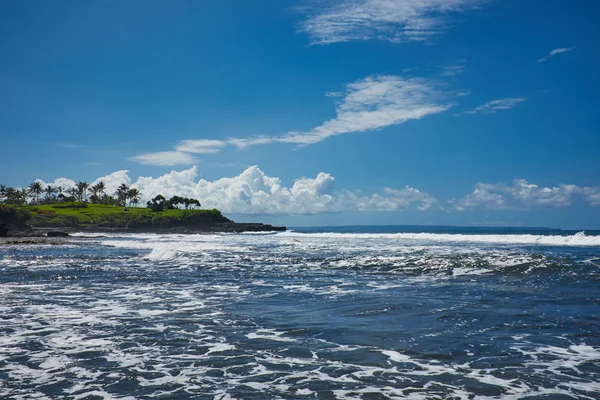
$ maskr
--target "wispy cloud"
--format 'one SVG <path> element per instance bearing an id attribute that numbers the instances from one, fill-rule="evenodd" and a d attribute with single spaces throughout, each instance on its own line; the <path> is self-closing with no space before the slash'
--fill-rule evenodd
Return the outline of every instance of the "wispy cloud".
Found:
<path id="1" fill-rule="evenodd" d="M 338 104 L 336 110 L 336 117 L 325 122 L 309 131 L 293 131 L 278 137 L 261 136 L 243 139 L 232 139 L 228 142 L 240 148 L 253 145 L 273 143 L 291 143 L 301 145 L 307 145 L 316 143 L 330 137 L 346 133 L 372 131 L 418 119 L 445 111 L 453 105 L 448 99 L 449 94 L 438 89 L 436 82 L 432 80 L 415 78 L 405 79 L 399 76 L 373 76 L 347 85 L 344 97 Z"/>
<path id="2" fill-rule="evenodd" d="M 450 14 L 468 11 L 476 8 L 482 4 L 485 0 L 342 0 L 334 2 L 326 2 L 314 1 L 308 7 L 302 8 L 307 14 L 306 20 L 302 23 L 300 31 L 309 34 L 311 44 L 317 44 L 324 45 L 339 42 L 374 39 L 395 42 L 407 42 L 412 41 L 427 42 L 442 34 L 451 24 Z"/>
<path id="3" fill-rule="evenodd" d="M 450 77 L 459 75 L 463 73 L 466 65 L 466 60 L 457 60 L 452 63 L 444 66 L 442 72 L 437 76 L 446 77 Z"/>
<path id="4" fill-rule="evenodd" d="M 600 187 L 584 187 L 572 184 L 561 184 L 551 187 L 546 187 L 531 183 L 523 179 L 516 179 L 511 185 L 503 184 L 493 184 L 479 183 L 473 192 L 460 199 L 453 199 L 448 202 L 458 211 L 476 208 L 499 209 L 528 209 L 534 207 L 553 207 L 557 208 L 568 207 L 578 198 L 594 206 L 600 205 Z"/>
<path id="5" fill-rule="evenodd" d="M 456 114 L 457 115 L 483 113 L 494 113 L 501 110 L 507 110 L 511 109 L 520 103 L 526 100 L 525 98 L 505 98 L 502 99 L 491 101 L 472 110 L 466 111 L 462 113 Z"/>
<path id="6" fill-rule="evenodd" d="M 552 50 L 549 54 L 544 57 L 537 60 L 538 64 L 540 62 L 545 62 L 549 60 L 556 55 L 568 52 L 575 50 L 575 47 L 572 47 L 568 48 L 559 48 Z"/>
<path id="7" fill-rule="evenodd" d="M 263 135 L 244 138 L 231 138 L 227 140 L 193 139 L 179 141 L 173 151 L 144 154 L 129 158 L 130 161 L 153 165 L 177 165 L 192 164 L 196 161 L 191 154 L 202 154 L 217 153 L 229 145 L 241 149 L 252 146 L 279 143 L 287 143 L 303 146 L 314 144 L 331 137 L 347 133 L 373 131 L 415 120 L 443 112 L 453 106 L 451 98 L 458 95 L 444 90 L 438 81 L 431 79 L 414 78 L 406 79 L 399 76 L 387 75 L 379 75 L 365 78 L 347 85 L 344 92 L 335 93 L 340 98 L 337 103 L 335 117 L 307 131 L 291 131 L 278 136 Z M 326 93 L 327 97 L 334 94 Z"/>
<path id="8" fill-rule="evenodd" d="M 200 154 L 208 154 L 217 153 L 221 151 L 223 147 L 224 147 L 228 144 L 224 142 L 219 140 L 201 139 L 197 140 L 183 140 L 179 141 L 175 148 L 176 151 Z"/>
<path id="9" fill-rule="evenodd" d="M 60 147 L 72 149 L 81 148 L 85 147 L 84 145 L 72 143 L 59 143 L 58 146 Z"/>
<path id="10" fill-rule="evenodd" d="M 132 161 L 140 164 L 158 166 L 164 166 L 187 165 L 195 164 L 198 160 L 194 157 L 191 154 L 179 151 L 166 151 L 162 152 L 146 153 L 128 158 L 129 161 Z"/>

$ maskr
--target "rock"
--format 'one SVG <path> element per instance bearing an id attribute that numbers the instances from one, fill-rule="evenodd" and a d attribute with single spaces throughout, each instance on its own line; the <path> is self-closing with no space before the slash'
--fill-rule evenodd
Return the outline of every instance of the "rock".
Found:
<path id="1" fill-rule="evenodd" d="M 49 231 L 48 233 L 47 231 L 47 236 L 50 237 L 65 237 L 69 236 L 69 234 L 65 232 L 57 231 Z"/>
<path id="2" fill-rule="evenodd" d="M 7 226 L 4 222 L 5 221 L 0 221 L 0 237 L 4 237 L 8 236 L 8 232 L 9 230 Z"/>

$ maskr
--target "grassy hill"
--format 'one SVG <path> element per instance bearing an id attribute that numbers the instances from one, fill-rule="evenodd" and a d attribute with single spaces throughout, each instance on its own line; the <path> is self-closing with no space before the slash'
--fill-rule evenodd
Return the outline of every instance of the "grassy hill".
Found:
<path id="1" fill-rule="evenodd" d="M 48 205 L 17 206 L 16 209 L 28 212 L 30 216 L 29 223 L 32 227 L 75 227 L 124 228 L 134 229 L 139 228 L 167 228 L 177 226 L 191 227 L 201 225 L 232 222 L 223 216 L 219 210 L 189 210 L 173 209 L 155 212 L 148 208 L 131 207 L 127 208 L 109 205 L 76 203 L 60 203 Z"/>

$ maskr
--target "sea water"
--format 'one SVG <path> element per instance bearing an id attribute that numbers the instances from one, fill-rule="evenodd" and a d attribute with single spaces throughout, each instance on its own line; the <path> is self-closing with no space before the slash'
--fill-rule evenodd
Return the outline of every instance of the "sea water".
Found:
<path id="1" fill-rule="evenodd" d="M 89 235 L 65 246 L 31 245 L 0 247 L 0 398 L 5 399 L 457 399 L 600 399 L 600 236 L 588 233 L 540 231 L 394 227 L 301 229 L 282 233 L 191 235 L 129 234 Z"/>

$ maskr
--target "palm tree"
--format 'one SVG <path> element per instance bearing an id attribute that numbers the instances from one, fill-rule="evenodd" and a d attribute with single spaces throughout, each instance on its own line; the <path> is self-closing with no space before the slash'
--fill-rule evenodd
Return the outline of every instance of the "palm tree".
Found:
<path id="1" fill-rule="evenodd" d="M 79 191 L 77 187 L 72 187 L 66 190 L 66 192 L 72 197 L 72 201 L 75 201 L 78 195 Z"/>
<path id="2" fill-rule="evenodd" d="M 102 180 L 95 185 L 98 191 L 98 195 L 99 199 L 103 199 L 105 195 L 105 191 L 106 187 L 104 182 Z M 101 202 L 100 200 L 99 202 Z"/>
<path id="3" fill-rule="evenodd" d="M 27 198 L 30 193 L 30 191 L 26 188 L 22 188 L 22 189 L 17 191 L 17 197 L 16 197 L 20 205 L 21 204 L 26 204 L 27 202 Z"/>
<path id="4" fill-rule="evenodd" d="M 31 194 L 33 194 L 36 203 L 37 203 L 39 199 L 39 195 L 43 192 L 43 188 L 42 184 L 38 181 L 35 181 L 29 185 L 29 190 Z"/>
<path id="5" fill-rule="evenodd" d="M 54 193 L 56 193 L 56 189 L 49 185 L 48 184 L 45 190 L 44 189 L 45 196 L 46 194 L 45 198 L 47 201 L 51 201 L 54 197 Z"/>
<path id="6" fill-rule="evenodd" d="M 138 203 L 140 199 L 141 193 L 137 188 L 130 188 L 127 194 L 131 202 L 132 203 L 137 206 Z"/>
<path id="7" fill-rule="evenodd" d="M 92 203 L 98 203 L 98 190 L 97 185 L 93 185 L 88 188 L 88 192 L 91 194 L 90 199 Z"/>
<path id="8" fill-rule="evenodd" d="M 125 206 L 127 202 L 129 190 L 130 190 L 130 186 L 124 183 L 123 182 L 118 188 L 115 193 L 116 197 L 117 195 L 117 200 L 121 205 Z"/>
<path id="9" fill-rule="evenodd" d="M 7 187 L 5 193 L 6 198 L 5 201 L 8 204 L 22 204 L 21 195 L 21 191 L 16 189 L 12 187 Z"/>
<path id="10" fill-rule="evenodd" d="M 89 184 L 88 183 L 84 181 L 81 181 L 77 183 L 78 196 L 79 200 L 80 201 L 84 201 L 84 195 L 87 200 L 87 198 L 86 191 L 89 186 Z"/>

